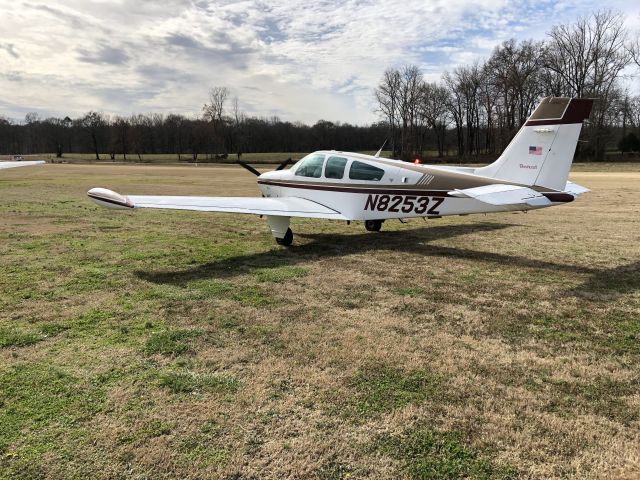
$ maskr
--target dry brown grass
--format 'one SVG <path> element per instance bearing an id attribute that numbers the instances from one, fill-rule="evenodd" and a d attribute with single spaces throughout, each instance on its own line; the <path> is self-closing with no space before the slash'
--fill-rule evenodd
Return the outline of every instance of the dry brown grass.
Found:
<path id="1" fill-rule="evenodd" d="M 115 212 L 94 207 L 83 196 L 89 187 L 103 186 L 127 193 L 256 195 L 255 177 L 235 167 L 179 167 L 50 165 L 4 173 L 0 180 L 0 329 L 38 334 L 36 343 L 0 348 L 0 380 L 11 395 L 0 396 L 0 475 L 27 478 L 404 478 L 416 474 L 417 456 L 395 454 L 389 443 L 421 431 L 472 454 L 454 458 L 454 450 L 427 450 L 428 458 L 441 453 L 445 467 L 460 459 L 472 478 L 536 478 L 638 478 L 640 474 L 640 225 L 639 172 L 576 173 L 571 179 L 594 190 L 571 205 L 524 214 L 501 214 L 386 224 L 380 234 L 366 234 L 361 225 L 304 220 L 292 222 L 296 238 L 292 249 L 277 248 L 260 218 L 173 212 Z M 167 375 L 177 375 L 185 384 L 162 384 Z M 157 337 L 168 342 L 148 348 Z M 441 469 L 431 477 L 447 478 Z"/>

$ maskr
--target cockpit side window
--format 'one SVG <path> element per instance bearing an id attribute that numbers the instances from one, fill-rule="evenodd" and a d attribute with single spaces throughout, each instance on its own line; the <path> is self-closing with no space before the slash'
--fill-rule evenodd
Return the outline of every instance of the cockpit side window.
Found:
<path id="1" fill-rule="evenodd" d="M 355 180 L 380 181 L 384 174 L 384 170 L 362 162 L 357 161 L 353 161 L 350 168 L 349 174 L 349 178 Z"/>
<path id="2" fill-rule="evenodd" d="M 304 158 L 296 168 L 295 175 L 305 177 L 320 178 L 322 174 L 322 169 L 324 161 L 325 156 L 320 154 L 316 154 L 314 155 L 310 155 Z"/>
<path id="3" fill-rule="evenodd" d="M 347 159 L 343 157 L 332 156 L 327 159 L 325 170 L 325 177 L 328 179 L 342 179 L 344 175 L 345 168 L 347 163 Z"/>

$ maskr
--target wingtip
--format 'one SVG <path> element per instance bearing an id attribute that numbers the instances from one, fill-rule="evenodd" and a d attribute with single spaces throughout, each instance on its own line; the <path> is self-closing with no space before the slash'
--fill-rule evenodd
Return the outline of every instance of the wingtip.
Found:
<path id="1" fill-rule="evenodd" d="M 87 193 L 88 197 L 96 204 L 104 207 L 120 209 L 134 208 L 134 205 L 127 196 L 119 194 L 111 190 L 103 188 L 92 188 Z"/>

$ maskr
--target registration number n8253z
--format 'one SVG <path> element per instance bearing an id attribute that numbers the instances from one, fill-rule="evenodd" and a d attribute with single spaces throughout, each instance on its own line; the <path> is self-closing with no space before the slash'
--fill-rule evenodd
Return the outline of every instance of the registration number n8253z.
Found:
<path id="1" fill-rule="evenodd" d="M 407 213 L 439 215 L 438 208 L 443 202 L 445 198 L 421 196 L 387 195 L 386 194 L 380 195 L 369 194 L 365 204 L 365 210 L 395 213 Z"/>

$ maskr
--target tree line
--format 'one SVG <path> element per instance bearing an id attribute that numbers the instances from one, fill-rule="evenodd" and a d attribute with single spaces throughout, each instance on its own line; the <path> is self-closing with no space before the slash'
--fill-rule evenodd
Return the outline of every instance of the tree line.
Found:
<path id="1" fill-rule="evenodd" d="M 386 135 L 386 126 L 378 124 L 363 127 L 320 120 L 312 126 L 284 121 L 276 117 L 268 118 L 249 117 L 243 114 L 235 118 L 225 113 L 211 117 L 206 104 L 203 117 L 193 118 L 175 114 L 165 115 L 154 113 L 133 115 L 129 117 L 109 116 L 99 112 L 92 111 L 79 118 L 41 118 L 35 113 L 27 113 L 24 122 L 18 124 L 0 116 L 0 155 L 53 153 L 62 158 L 65 153 L 92 153 L 97 160 L 115 159 L 116 155 L 123 156 L 125 160 L 143 160 L 146 154 L 173 154 L 180 160 L 197 161 L 226 158 L 230 155 L 258 152 L 307 152 L 325 148 L 345 150 L 376 150 Z"/>
<path id="2" fill-rule="evenodd" d="M 19 123 L 0 116 L 0 155 L 54 153 L 60 158 L 66 153 L 93 153 L 97 160 L 119 156 L 141 160 L 148 154 L 174 154 L 181 160 L 198 160 L 257 152 L 307 152 L 322 149 L 356 151 L 377 150 L 385 140 L 394 157 L 409 160 L 429 152 L 441 157 L 453 155 L 463 160 L 501 152 L 544 96 L 592 97 L 596 99 L 591 117 L 584 130 L 584 139 L 579 148 L 581 157 L 602 160 L 608 147 L 618 147 L 624 151 L 640 151 L 640 95 L 625 90 L 625 74 L 637 82 L 637 70 L 629 70 L 640 65 L 640 44 L 632 41 L 621 14 L 610 11 L 599 11 L 574 23 L 552 27 L 544 41 L 507 41 L 496 47 L 488 59 L 459 67 L 444 74 L 439 82 L 426 82 L 419 67 L 412 65 L 386 69 L 374 94 L 380 121 L 364 127 L 321 120 L 311 126 L 301 123 L 249 116 L 241 111 L 239 99 L 226 87 L 213 87 L 200 115 L 195 117 L 173 114 L 165 115 L 157 113 L 113 116 L 91 111 L 79 118 L 42 118 L 36 113 L 30 113 Z"/>
<path id="3" fill-rule="evenodd" d="M 388 128 L 390 147 L 396 157 L 409 159 L 433 147 L 441 157 L 452 147 L 458 157 L 469 158 L 501 152 L 544 96 L 595 98 L 593 111 L 584 131 L 584 141 L 580 147 L 580 154 L 598 160 L 603 160 L 607 148 L 618 146 L 625 150 L 640 151 L 640 96 L 625 89 L 623 80 L 630 67 L 640 67 L 640 47 L 631 41 L 629 32 L 625 29 L 623 15 L 608 10 L 596 12 L 571 24 L 552 27 L 544 41 L 507 41 L 496 47 L 488 60 L 458 67 L 444 74 L 439 82 L 426 82 L 418 66 L 411 65 L 386 70 L 375 92 L 379 112 Z M 637 81 L 637 72 L 632 80 Z"/>

